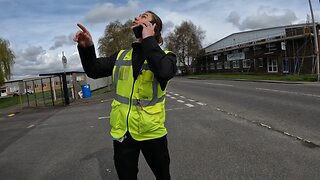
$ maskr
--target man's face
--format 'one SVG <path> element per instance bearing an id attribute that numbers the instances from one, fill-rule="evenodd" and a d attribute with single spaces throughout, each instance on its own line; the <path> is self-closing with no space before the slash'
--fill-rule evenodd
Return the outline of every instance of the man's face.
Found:
<path id="1" fill-rule="evenodd" d="M 142 14 L 141 14 L 138 16 L 134 18 L 133 25 L 130 27 L 133 28 L 139 25 L 144 24 L 145 24 L 152 21 L 152 15 L 153 14 L 146 12 Z"/>

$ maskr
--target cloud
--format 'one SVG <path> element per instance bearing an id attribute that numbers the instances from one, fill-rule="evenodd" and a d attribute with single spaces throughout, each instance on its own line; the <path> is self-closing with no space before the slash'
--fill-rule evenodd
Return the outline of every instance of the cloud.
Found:
<path id="1" fill-rule="evenodd" d="M 162 32 L 165 33 L 169 32 L 174 28 L 175 24 L 171 21 L 167 21 L 163 23 L 163 27 Z"/>
<path id="2" fill-rule="evenodd" d="M 46 51 L 40 46 L 30 46 L 19 52 L 18 53 L 18 57 L 17 61 L 20 61 L 22 65 L 23 64 L 29 64 L 31 62 L 35 62 L 40 55 L 45 54 Z"/>
<path id="3" fill-rule="evenodd" d="M 240 20 L 240 16 L 237 12 L 233 11 L 230 13 L 226 19 L 226 21 L 232 24 L 240 30 L 252 29 L 256 29 L 270 27 L 280 26 L 284 25 L 293 24 L 297 19 L 297 17 L 294 11 L 290 10 L 282 10 L 275 8 L 268 7 L 264 6 L 260 6 L 257 11 L 257 13 L 246 17 L 241 23 Z"/>
<path id="4" fill-rule="evenodd" d="M 119 6 L 112 3 L 97 4 L 94 8 L 90 10 L 85 18 L 85 21 L 89 23 L 100 23 L 113 21 L 118 20 L 125 20 L 132 19 L 136 14 L 139 8 L 138 3 L 137 3 L 133 1 L 128 1 L 128 3 L 123 6 Z"/>
<path id="5" fill-rule="evenodd" d="M 39 76 L 37 75 L 44 73 L 63 72 L 63 66 L 61 62 L 61 54 L 53 53 L 46 52 L 41 46 L 30 46 L 16 53 L 17 57 L 13 66 L 13 71 L 12 76 L 14 79 Z M 74 53 L 70 56 L 67 56 L 68 62 L 67 71 L 83 71 L 82 67 L 78 53 Z"/>
<path id="6" fill-rule="evenodd" d="M 228 18 L 227 16 L 226 21 L 232 23 L 234 26 L 239 27 L 240 25 L 239 20 L 240 22 L 240 16 L 237 12 L 233 11 L 228 15 Z"/>
<path id="7" fill-rule="evenodd" d="M 54 50 L 58 48 L 63 46 L 64 45 L 75 45 L 75 42 L 74 44 L 73 39 L 74 33 L 72 33 L 73 34 L 69 34 L 68 36 L 65 35 L 57 36 L 53 38 L 54 42 L 54 44 L 48 49 L 50 50 Z"/>

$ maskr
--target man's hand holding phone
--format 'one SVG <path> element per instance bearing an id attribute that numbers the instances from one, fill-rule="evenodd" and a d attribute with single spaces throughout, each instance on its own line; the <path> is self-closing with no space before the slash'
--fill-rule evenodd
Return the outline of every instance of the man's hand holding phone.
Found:
<path id="1" fill-rule="evenodd" d="M 150 36 L 154 36 L 155 34 L 154 29 L 156 25 L 157 24 L 150 22 L 146 22 L 148 23 L 143 23 L 134 27 L 133 30 L 136 38 L 139 39 L 141 38 L 144 39 Z"/>

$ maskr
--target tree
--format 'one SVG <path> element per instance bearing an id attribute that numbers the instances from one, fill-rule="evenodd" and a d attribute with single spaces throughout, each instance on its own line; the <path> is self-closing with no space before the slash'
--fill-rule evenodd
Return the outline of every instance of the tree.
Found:
<path id="1" fill-rule="evenodd" d="M 11 75 L 11 66 L 13 65 L 15 56 L 14 55 L 13 51 L 9 48 L 9 41 L 5 40 L 0 38 L 0 85 L 2 85 L 6 79 L 9 79 Z"/>
<path id="2" fill-rule="evenodd" d="M 191 66 L 192 62 L 196 59 L 198 53 L 202 48 L 202 40 L 203 40 L 205 36 L 205 32 L 199 27 L 195 26 L 191 21 L 183 21 L 180 26 L 176 26 L 173 32 L 170 32 L 169 35 L 165 38 L 166 44 L 166 48 L 171 50 L 177 55 L 178 59 L 178 66 L 182 72 L 183 74 L 187 74 L 191 73 Z"/>
<path id="3" fill-rule="evenodd" d="M 130 27 L 132 25 L 132 21 L 128 20 L 125 24 L 121 24 L 119 21 L 115 21 L 108 24 L 106 27 L 103 37 L 99 39 L 98 44 L 99 42 L 99 46 L 98 48 L 100 56 L 109 56 L 113 53 L 121 49 L 127 49 L 131 48 L 132 41 L 133 43 L 135 39 L 135 38 L 133 33 Z"/>

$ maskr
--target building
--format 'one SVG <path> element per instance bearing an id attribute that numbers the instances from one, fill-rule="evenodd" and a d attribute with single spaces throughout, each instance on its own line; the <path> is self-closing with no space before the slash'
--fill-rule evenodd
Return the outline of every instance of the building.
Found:
<path id="1" fill-rule="evenodd" d="M 64 72 L 59 72 L 55 73 L 40 74 L 39 77 L 28 78 L 21 80 L 12 80 L 6 81 L 4 85 L 0 87 L 1 92 L 1 96 L 11 96 L 15 93 L 24 94 L 38 92 L 44 92 L 51 91 L 55 92 L 55 90 L 61 91 L 62 87 L 62 81 L 61 77 Z M 68 89 L 72 92 L 70 92 L 73 98 L 76 98 L 79 91 L 81 91 L 81 85 L 90 84 L 91 90 L 95 90 L 109 85 L 112 83 L 111 77 L 102 78 L 95 80 L 88 77 L 84 72 L 71 71 L 66 73 L 66 78 Z"/>
<path id="2" fill-rule="evenodd" d="M 6 86 L 4 85 L 0 87 L 0 97 L 3 96 L 7 96 L 7 93 Z"/>
<path id="3" fill-rule="evenodd" d="M 268 28 L 242 32 L 232 34 L 204 48 L 204 53 L 198 57 L 196 61 L 193 65 L 193 71 L 196 73 L 209 73 L 242 72 L 246 72 L 278 74 L 297 74 L 301 73 L 308 74 L 315 73 L 316 69 L 313 28 L 312 24 L 298 24 L 296 25 L 292 25 Z M 319 32 L 319 24 L 316 25 L 317 32 Z"/>

